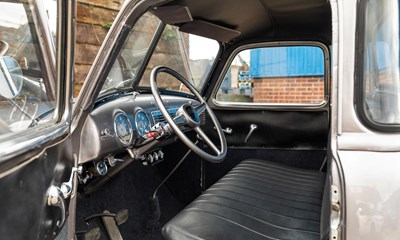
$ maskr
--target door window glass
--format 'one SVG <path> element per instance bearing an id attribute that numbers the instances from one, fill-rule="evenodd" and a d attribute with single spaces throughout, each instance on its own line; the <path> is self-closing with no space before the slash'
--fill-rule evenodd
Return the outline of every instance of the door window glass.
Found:
<path id="1" fill-rule="evenodd" d="M 45 123 L 53 119 L 56 101 L 55 97 L 54 68 L 44 62 L 44 58 L 48 59 L 46 63 L 51 62 L 52 56 L 44 56 L 43 53 L 52 52 L 51 43 L 43 43 L 44 39 L 39 40 L 39 37 L 43 34 L 36 31 L 44 31 L 44 26 L 38 26 L 35 18 L 39 13 L 36 8 L 36 5 L 30 1 L 8 1 L 4 2 L 0 2 L 0 136 L 22 131 L 29 128 Z M 44 46 L 51 48 L 49 51 L 43 51 Z"/>
<path id="2" fill-rule="evenodd" d="M 217 102 L 266 104 L 283 105 L 293 104 L 318 105 L 324 103 L 325 99 L 325 68 L 324 53 L 321 48 L 313 46 L 287 46 L 283 47 L 266 47 L 249 49 L 239 52 L 233 60 L 220 86 L 216 96 Z"/>
<path id="3" fill-rule="evenodd" d="M 364 23 L 364 28 L 362 74 L 362 84 L 363 88 L 362 95 L 362 110 L 369 121 L 373 123 L 388 125 L 396 125 L 400 124 L 400 95 L 399 42 L 399 4 L 397 0 L 387 0 L 383 1 L 371 0 L 366 3 Z"/>

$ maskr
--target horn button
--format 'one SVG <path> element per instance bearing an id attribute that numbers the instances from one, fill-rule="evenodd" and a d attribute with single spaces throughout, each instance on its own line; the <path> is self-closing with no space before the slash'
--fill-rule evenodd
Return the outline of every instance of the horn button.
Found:
<path id="1" fill-rule="evenodd" d="M 184 119 L 184 124 L 186 124 L 193 128 L 199 126 L 200 124 L 200 118 L 197 112 L 193 106 L 189 104 L 183 104 L 178 110 L 176 115 L 179 116 Z"/>

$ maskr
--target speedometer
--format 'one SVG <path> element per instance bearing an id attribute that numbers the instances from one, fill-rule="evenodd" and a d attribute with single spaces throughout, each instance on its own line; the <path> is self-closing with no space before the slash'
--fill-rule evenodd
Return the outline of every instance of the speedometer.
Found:
<path id="1" fill-rule="evenodd" d="M 150 123 L 148 118 L 145 112 L 141 110 L 139 110 L 136 114 L 135 118 L 135 122 L 138 133 L 141 137 L 145 138 L 145 136 L 150 130 Z"/>
<path id="2" fill-rule="evenodd" d="M 132 126 L 129 120 L 127 115 L 123 112 L 119 112 L 114 118 L 114 129 L 117 136 L 119 140 L 123 145 L 127 146 L 131 143 L 133 134 L 133 131 Z"/>

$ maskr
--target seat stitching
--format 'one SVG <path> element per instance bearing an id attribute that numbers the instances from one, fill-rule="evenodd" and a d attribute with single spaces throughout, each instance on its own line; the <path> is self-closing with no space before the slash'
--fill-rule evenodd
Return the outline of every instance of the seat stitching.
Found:
<path id="1" fill-rule="evenodd" d="M 271 173 L 264 172 L 264 174 L 264 175 L 257 173 L 259 172 L 254 172 L 246 169 L 242 170 L 243 169 L 233 169 L 230 173 L 238 172 L 241 173 L 247 173 L 253 175 L 262 177 L 271 179 L 270 178 L 272 177 L 267 177 L 266 173 L 269 176 L 276 176 L 280 178 L 288 179 L 288 181 L 281 180 L 281 181 L 288 182 L 291 180 L 290 184 L 291 183 L 296 182 L 296 184 L 307 186 L 317 187 L 321 185 L 319 184 L 317 184 L 316 181 L 307 181 L 310 183 L 301 183 L 298 181 L 305 181 L 301 179 L 300 178 L 296 179 Z M 275 179 L 274 177 L 273 179 Z"/>
<path id="2" fill-rule="evenodd" d="M 221 185 L 226 184 L 224 185 L 229 185 L 241 188 L 246 189 L 250 191 L 255 191 L 260 193 L 264 193 L 263 192 L 256 189 L 254 189 L 238 185 L 230 183 L 225 183 L 221 181 L 220 181 L 213 185 L 214 186 Z M 319 200 L 323 199 L 320 197 L 307 195 L 300 193 L 293 193 L 285 191 L 284 191 L 280 189 L 268 188 L 271 189 L 285 193 L 286 193 L 294 195 L 298 195 L 313 198 Z M 263 186 L 257 185 L 264 188 L 266 188 L 267 187 Z M 247 182 L 247 183 L 249 182 L 245 181 L 243 182 Z"/>
<path id="3" fill-rule="evenodd" d="M 221 179 L 221 181 L 230 179 L 231 180 L 239 180 L 243 182 L 251 183 L 252 184 L 256 184 L 259 186 L 265 186 L 253 182 L 245 181 L 242 179 L 238 179 L 233 176 L 239 176 L 239 177 L 247 179 L 260 181 L 268 184 L 275 185 L 287 188 L 289 188 L 297 190 L 301 190 L 314 193 L 321 194 L 322 192 L 322 190 L 319 191 L 314 189 L 305 188 L 295 187 L 285 184 L 281 182 L 277 182 L 269 181 L 263 179 L 259 179 L 250 177 L 243 175 L 245 176 L 238 174 L 227 174 L 226 176 Z"/>
<path id="4" fill-rule="evenodd" d="M 265 202 L 269 203 L 271 205 L 275 205 L 279 206 L 283 208 L 291 209 L 306 212 L 311 212 L 320 215 L 320 212 L 317 212 L 313 210 L 287 206 L 277 203 L 272 202 L 267 199 L 265 199 Z M 231 199 L 229 200 L 235 201 L 252 206 L 257 208 L 262 209 L 266 211 L 271 211 L 273 210 L 266 209 L 256 205 L 237 200 L 230 197 L 217 195 L 212 193 L 204 193 L 202 196 L 208 195 L 226 199 Z M 198 200 L 205 200 L 200 197 Z"/>
<path id="5" fill-rule="evenodd" d="M 306 180 L 307 176 L 299 176 L 297 175 L 295 176 L 282 173 L 281 172 L 264 170 L 256 169 L 245 166 L 240 166 L 233 168 L 231 172 L 234 171 L 252 171 L 256 173 L 257 174 L 264 174 L 269 173 L 267 174 L 272 175 L 290 179 L 298 181 L 310 182 L 312 183 L 319 182 L 322 177 L 317 179 L 307 179 Z"/>
<path id="6" fill-rule="evenodd" d="M 257 221 L 273 227 L 278 228 L 284 230 L 292 231 L 297 232 L 302 232 L 311 234 L 315 235 L 319 235 L 319 232 L 309 231 L 305 230 L 293 229 L 280 226 L 267 222 L 249 215 L 243 212 L 226 206 L 220 204 L 210 203 L 212 204 L 221 206 L 226 207 L 240 214 L 248 217 Z M 235 221 L 228 219 L 221 215 L 214 212 L 213 212 L 202 210 L 198 208 L 193 208 L 189 209 L 186 209 L 183 211 L 188 212 L 192 212 L 199 211 L 199 212 L 211 214 L 228 220 L 229 221 L 234 222 L 241 226 L 243 226 L 242 224 L 238 223 Z M 259 233 L 263 235 L 265 234 Z"/>
<path id="7" fill-rule="evenodd" d="M 273 167 L 275 168 L 284 170 L 285 172 L 289 171 L 294 173 L 298 173 L 314 175 L 320 173 L 320 172 L 309 170 L 303 170 L 293 169 L 292 167 L 283 165 L 278 163 L 273 163 L 268 161 L 253 159 L 247 159 L 249 160 L 245 160 L 238 165 L 249 163 L 257 164 L 267 166 Z"/>
<path id="8" fill-rule="evenodd" d="M 204 193 L 206 193 L 210 191 L 227 192 L 231 192 L 229 193 L 241 195 L 249 198 L 253 198 L 259 200 L 265 200 L 258 197 L 256 197 L 239 192 L 223 189 L 222 188 L 218 189 L 213 187 L 213 188 L 206 189 L 208 190 Z M 298 200 L 287 198 L 280 196 L 275 196 L 271 194 L 267 194 L 263 196 L 270 196 L 275 198 L 282 199 L 289 201 L 305 204 L 312 205 L 316 207 L 320 207 L 321 206 L 320 204 L 316 204 L 305 201 Z"/>
<path id="9" fill-rule="evenodd" d="M 255 168 L 260 168 L 264 169 L 271 170 L 288 174 L 297 175 L 299 175 L 310 178 L 318 178 L 324 175 L 325 173 L 314 171 L 316 172 L 308 172 L 294 171 L 288 167 L 286 170 L 286 168 L 274 165 L 264 164 L 260 163 L 259 165 L 257 162 L 241 162 L 241 163 L 237 165 L 237 167 L 241 166 L 245 166 Z"/>
<path id="10" fill-rule="evenodd" d="M 269 236 L 266 235 L 258 232 L 247 227 L 242 225 L 242 224 L 236 222 L 228 219 L 224 217 L 214 213 L 206 211 L 201 210 L 201 209 L 194 208 L 192 209 L 186 209 L 182 211 L 189 212 L 196 212 L 207 213 L 215 216 L 216 217 L 226 221 L 243 228 L 258 235 L 260 235 L 269 239 L 274 240 L 284 240 L 282 239 L 281 239 Z"/>

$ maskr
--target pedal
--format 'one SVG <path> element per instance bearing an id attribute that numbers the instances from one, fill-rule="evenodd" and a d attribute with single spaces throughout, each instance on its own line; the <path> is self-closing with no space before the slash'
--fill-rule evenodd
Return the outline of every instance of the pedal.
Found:
<path id="1" fill-rule="evenodd" d="M 101 233 L 100 228 L 96 227 L 98 228 L 95 228 L 89 231 L 84 234 L 84 240 L 99 240 L 101 237 Z"/>
<path id="2" fill-rule="evenodd" d="M 123 224 L 128 220 L 129 214 L 128 209 L 123 209 L 119 211 L 118 211 L 115 217 L 115 221 L 118 226 L 122 225 Z"/>
<path id="3" fill-rule="evenodd" d="M 114 217 L 106 216 L 102 216 L 101 218 L 104 225 L 107 233 L 110 239 L 111 240 L 121 240 L 123 239 L 121 234 L 117 225 L 116 219 Z M 106 214 L 110 214 L 110 212 L 106 210 L 102 213 Z"/>

